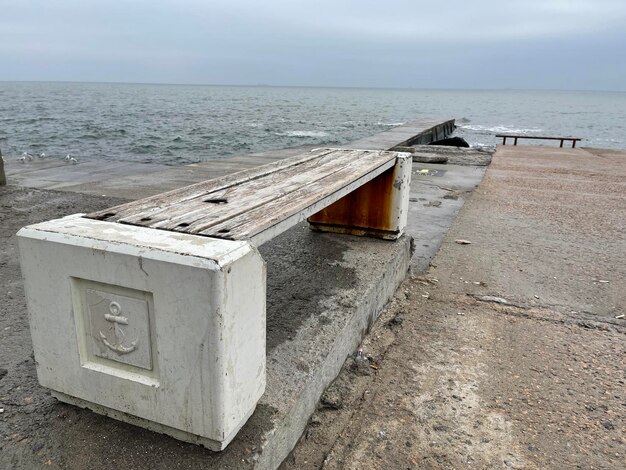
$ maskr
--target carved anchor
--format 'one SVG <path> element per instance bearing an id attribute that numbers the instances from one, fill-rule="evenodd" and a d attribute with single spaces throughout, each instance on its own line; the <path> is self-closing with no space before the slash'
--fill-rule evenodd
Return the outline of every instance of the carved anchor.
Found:
<path id="1" fill-rule="evenodd" d="M 121 307 L 119 303 L 115 302 L 110 302 L 109 309 L 110 313 L 105 313 L 104 316 L 105 320 L 114 324 L 114 333 L 116 341 L 116 344 L 111 343 L 102 331 L 99 332 L 100 337 L 105 345 L 110 349 L 120 354 L 127 354 L 135 350 L 137 342 L 137 339 L 130 344 L 130 346 L 124 346 L 123 343 L 125 339 L 125 335 L 120 325 L 128 325 L 128 319 L 121 315 Z"/>

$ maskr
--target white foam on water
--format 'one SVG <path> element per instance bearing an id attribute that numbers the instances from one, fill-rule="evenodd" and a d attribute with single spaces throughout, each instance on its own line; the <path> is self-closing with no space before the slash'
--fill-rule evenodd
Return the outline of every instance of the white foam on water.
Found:
<path id="1" fill-rule="evenodd" d="M 298 131 L 275 132 L 275 135 L 293 137 L 299 137 L 303 138 L 310 137 L 324 137 L 328 136 L 328 133 L 323 131 L 306 131 L 296 130 Z"/>
<path id="2" fill-rule="evenodd" d="M 381 122 L 377 122 L 376 125 L 390 127 L 395 127 L 400 126 L 406 124 L 403 122 L 387 123 Z"/>
<path id="3" fill-rule="evenodd" d="M 466 130 L 479 132 L 498 133 L 505 133 L 526 134 L 540 133 L 543 130 L 539 128 L 517 128 L 505 126 L 493 126 L 493 127 L 478 125 L 462 125 L 457 128 Z"/>

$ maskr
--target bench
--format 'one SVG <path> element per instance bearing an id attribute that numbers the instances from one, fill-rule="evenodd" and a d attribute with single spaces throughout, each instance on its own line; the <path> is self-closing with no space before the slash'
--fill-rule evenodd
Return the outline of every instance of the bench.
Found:
<path id="1" fill-rule="evenodd" d="M 38 378 L 59 399 L 97 412 L 215 450 L 224 450 L 252 413 L 265 388 L 265 264 L 256 247 L 306 219 L 313 230 L 371 236 L 392 240 L 402 236 L 407 220 L 411 154 L 394 152 L 321 149 L 302 155 L 86 215 L 79 214 L 22 228 L 18 236 Z"/>
<path id="2" fill-rule="evenodd" d="M 581 138 L 559 137 L 535 136 L 521 135 L 497 134 L 496 138 L 503 138 L 503 145 L 506 145 L 506 139 L 510 138 L 514 139 L 514 146 L 516 146 L 518 139 L 526 139 L 549 140 L 559 140 L 561 149 L 563 147 L 564 141 L 572 141 L 572 148 L 575 148 L 577 142 L 582 140 Z"/>

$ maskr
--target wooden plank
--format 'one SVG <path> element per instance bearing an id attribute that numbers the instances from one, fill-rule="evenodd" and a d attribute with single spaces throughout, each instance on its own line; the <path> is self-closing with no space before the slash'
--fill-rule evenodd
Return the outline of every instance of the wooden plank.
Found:
<path id="1" fill-rule="evenodd" d="M 292 209 L 289 216 L 281 220 L 269 219 L 262 225 L 257 224 L 255 233 L 249 228 L 243 239 L 248 239 L 259 246 L 304 220 L 337 201 L 376 178 L 376 177 L 390 169 L 395 165 L 395 161 L 391 161 L 375 170 L 369 174 L 363 176 L 323 199 L 317 201 L 299 210 Z M 243 232 L 247 227 L 241 226 L 238 228 Z"/>
<path id="2" fill-rule="evenodd" d="M 88 215 L 97 219 L 226 239 L 247 239 L 260 244 L 345 196 L 395 165 L 396 152 L 352 150 L 321 149 L 315 151 L 214 180 L 197 184 Z"/>
<path id="3" fill-rule="evenodd" d="M 199 197 L 210 192 L 235 185 L 271 174 L 280 171 L 284 168 L 304 163 L 334 151 L 333 149 L 319 149 L 312 152 L 281 160 L 265 165 L 245 170 L 217 179 L 202 182 L 136 201 L 131 202 L 86 215 L 86 217 L 101 220 L 105 220 L 113 222 L 141 211 L 157 210 L 175 198 L 183 201 Z"/>
<path id="4" fill-rule="evenodd" d="M 260 206 L 276 198 L 281 197 L 342 168 L 359 158 L 364 152 L 351 151 L 339 154 L 333 153 L 326 154 L 302 164 L 284 169 L 262 177 L 205 194 L 193 199 L 181 201 L 173 199 L 158 210 L 148 212 L 140 212 L 131 216 L 122 218 L 119 222 L 145 226 L 155 228 L 171 229 L 184 228 L 186 233 L 193 233 L 192 228 L 200 223 L 218 223 Z"/>
<path id="5" fill-rule="evenodd" d="M 391 160 L 387 160 L 381 164 L 380 160 L 373 162 L 368 162 L 367 171 L 355 164 L 340 171 L 310 184 L 284 198 L 277 199 L 267 204 L 225 222 L 211 226 L 203 230 L 191 230 L 196 234 L 237 240 L 248 239 L 259 245 L 307 218 L 373 179 L 395 165 L 395 156 Z"/>

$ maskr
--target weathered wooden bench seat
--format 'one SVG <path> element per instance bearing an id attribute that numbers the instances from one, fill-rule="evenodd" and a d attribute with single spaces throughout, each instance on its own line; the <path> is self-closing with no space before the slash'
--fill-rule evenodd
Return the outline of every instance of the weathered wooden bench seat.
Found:
<path id="1" fill-rule="evenodd" d="M 257 246 L 310 216 L 324 210 L 310 220 L 316 228 L 374 235 L 394 239 L 400 234 L 400 202 L 393 190 L 397 152 L 325 149 L 319 149 L 306 154 L 217 179 L 204 182 L 87 215 L 89 218 L 230 240 L 249 240 Z M 341 203 L 327 207 L 348 195 Z"/>
<path id="2" fill-rule="evenodd" d="M 267 165 L 86 215 L 79 214 L 23 228 L 18 235 L 39 381 L 58 399 L 216 450 L 224 449 L 251 415 L 265 388 L 265 264 L 255 247 L 308 218 L 313 229 L 397 239 L 406 225 L 412 156 L 394 152 L 322 149 Z"/>

